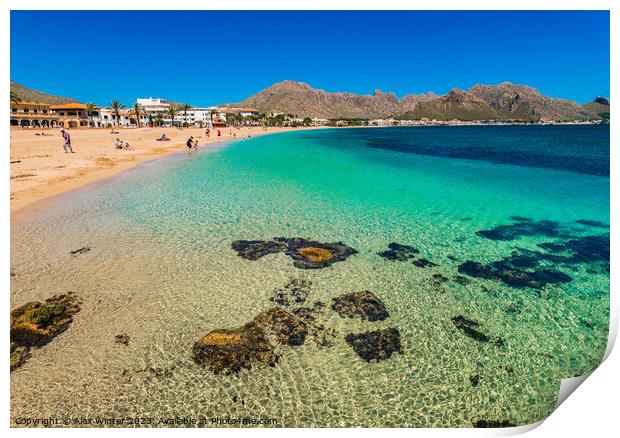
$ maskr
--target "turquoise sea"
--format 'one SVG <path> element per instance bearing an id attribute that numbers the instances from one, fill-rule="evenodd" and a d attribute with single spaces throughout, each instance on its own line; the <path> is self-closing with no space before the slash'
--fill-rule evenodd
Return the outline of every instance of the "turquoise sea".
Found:
<path id="1" fill-rule="evenodd" d="M 11 308 L 72 290 L 82 299 L 82 309 L 69 329 L 43 348 L 33 350 L 29 361 L 11 374 L 11 416 L 34 417 L 262 418 L 277 419 L 277 426 L 468 427 L 480 420 L 527 424 L 545 418 L 554 408 L 561 379 L 592 371 L 601 361 L 607 343 L 609 304 L 609 126 L 474 126 L 307 130 L 261 136 L 202 149 L 199 154 L 182 153 L 143 164 L 108 181 L 55 198 L 34 213 L 24 214 L 12 225 Z M 192 344 L 213 329 L 239 327 L 275 304 L 269 299 L 292 279 L 309 281 L 308 302 L 322 301 L 326 307 L 316 315 L 334 339 L 331 348 L 306 341 L 302 346 L 277 346 L 280 358 L 275 367 L 256 367 L 232 375 L 216 374 L 192 361 Z M 256 260 L 243 259 L 230 246 L 236 240 L 269 240 L 277 236 L 344 243 L 359 252 L 324 269 L 297 269 L 285 254 L 270 254 Z M 395 327 L 399 331 L 402 352 L 384 360 L 366 362 L 346 343 L 345 335 Z M 343 318 L 329 308 L 335 296 L 369 290 L 383 301 L 390 317 L 374 322 Z M 417 248 L 415 259 L 433 262 L 417 264 L 380 257 L 392 242 Z M 128 346 L 113 342 L 117 334 L 128 334 Z M 86 246 L 92 250 L 72 256 L 69 251 Z M 476 340 L 471 331 L 484 334 L 489 341 Z"/>

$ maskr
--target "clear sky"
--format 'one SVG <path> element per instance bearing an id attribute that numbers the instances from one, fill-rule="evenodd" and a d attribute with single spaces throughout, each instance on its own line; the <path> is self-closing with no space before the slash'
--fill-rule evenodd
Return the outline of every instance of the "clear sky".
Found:
<path id="1" fill-rule="evenodd" d="M 494 84 L 506 81 L 533 86 L 545 94 L 586 103 L 598 95 L 609 96 L 609 15 L 607 11 L 459 12 L 292 12 L 264 11 L 260 12 L 82 11 L 12 11 L 11 16 L 11 79 L 38 90 L 104 105 L 117 98 L 129 106 L 137 97 L 164 97 L 176 102 L 205 105 L 239 101 L 274 83 L 287 79 L 301 81 L 325 90 L 371 93 L 376 89 L 395 92 L 399 96 L 430 91 L 443 94 L 454 88 L 467 88 L 477 83 Z"/>

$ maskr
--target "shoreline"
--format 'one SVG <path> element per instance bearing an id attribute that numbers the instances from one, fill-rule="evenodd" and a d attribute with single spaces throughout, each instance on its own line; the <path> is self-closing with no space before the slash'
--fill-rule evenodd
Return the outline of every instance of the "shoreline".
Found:
<path id="1" fill-rule="evenodd" d="M 244 139 L 249 135 L 256 136 L 301 130 L 324 129 L 323 127 L 302 127 L 292 128 L 272 127 L 265 130 L 259 127 L 221 128 L 222 136 L 206 138 L 205 128 L 121 128 L 117 129 L 118 134 L 111 134 L 109 129 L 78 129 L 70 131 L 75 154 L 65 154 L 58 130 L 11 130 L 10 155 L 10 220 L 13 224 L 21 214 L 29 212 L 35 205 L 47 199 L 106 180 L 143 163 L 185 150 L 185 142 L 189 136 L 199 139 L 199 148 L 209 148 L 211 144 Z M 113 143 L 116 137 L 131 144 L 134 150 L 114 150 Z M 158 138 L 164 133 L 172 139 L 168 142 L 157 142 L 154 138 Z"/>

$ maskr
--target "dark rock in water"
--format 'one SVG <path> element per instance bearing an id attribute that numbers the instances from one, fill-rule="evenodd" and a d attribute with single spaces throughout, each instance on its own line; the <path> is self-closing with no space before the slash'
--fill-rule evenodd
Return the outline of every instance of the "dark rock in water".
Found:
<path id="1" fill-rule="evenodd" d="M 278 356 L 262 329 L 252 322 L 238 329 L 228 330 L 216 330 L 212 331 L 195 343 L 193 349 L 193 358 L 196 363 L 207 367 L 216 373 L 236 373 L 243 369 L 250 369 L 254 366 L 264 365 L 275 366 Z"/>
<path id="2" fill-rule="evenodd" d="M 30 351 L 29 347 L 23 346 L 18 346 L 11 342 L 10 351 L 10 372 L 11 372 L 18 368 L 25 363 L 30 356 Z"/>
<path id="3" fill-rule="evenodd" d="M 454 278 L 454 281 L 459 284 L 463 285 L 467 285 L 471 284 L 471 280 L 464 276 L 460 275 L 456 275 Z"/>
<path id="4" fill-rule="evenodd" d="M 582 225 L 590 227 L 601 228 L 609 228 L 609 224 L 600 221 L 592 220 L 580 219 L 582 220 L 576 220 L 575 222 Z"/>
<path id="5" fill-rule="evenodd" d="M 80 302 L 71 292 L 49 298 L 44 302 L 30 302 L 12 311 L 10 315 L 11 366 L 11 371 L 22 365 L 29 356 L 30 349 L 34 347 L 41 347 L 63 332 L 68 329 L 73 320 L 73 315 L 80 310 Z"/>
<path id="6" fill-rule="evenodd" d="M 281 289 L 275 290 L 273 295 L 270 300 L 282 306 L 290 306 L 304 304 L 310 292 L 311 281 L 300 279 L 292 279 Z"/>
<path id="7" fill-rule="evenodd" d="M 71 251 L 70 252 L 71 255 L 74 255 L 83 254 L 88 252 L 92 249 L 89 247 L 81 247 L 81 248 Z"/>
<path id="8" fill-rule="evenodd" d="M 449 278 L 439 273 L 435 273 L 432 277 L 435 281 L 442 283 L 449 281 Z"/>
<path id="9" fill-rule="evenodd" d="M 594 325 L 590 322 L 586 320 L 580 320 L 580 324 L 585 327 L 589 329 L 593 329 L 594 327 Z"/>
<path id="10" fill-rule="evenodd" d="M 238 240 L 232 242 L 231 246 L 233 250 L 237 251 L 238 255 L 243 258 L 254 261 L 268 254 L 278 253 L 284 250 L 285 245 L 283 243 L 271 241 L 251 240 Z"/>
<path id="11" fill-rule="evenodd" d="M 445 256 L 450 260 L 453 261 L 457 261 L 460 260 L 456 257 L 451 255 L 447 255 L 449 256 Z"/>
<path id="12" fill-rule="evenodd" d="M 558 260 L 568 263 L 610 262 L 610 234 L 595 235 L 585 236 L 559 243 L 541 243 L 537 245 L 546 250 L 554 253 L 571 252 L 573 256 Z"/>
<path id="13" fill-rule="evenodd" d="M 453 316 L 452 320 L 454 324 L 458 329 L 462 331 L 468 336 L 478 341 L 483 342 L 488 342 L 489 340 L 488 336 L 481 332 L 475 329 L 479 326 L 479 323 L 475 321 L 467 319 L 461 315 L 458 316 L 454 317 Z"/>
<path id="14" fill-rule="evenodd" d="M 268 254 L 283 252 L 291 258 L 295 267 L 302 269 L 315 269 L 327 267 L 336 262 L 343 261 L 351 255 L 356 254 L 356 250 L 340 242 L 332 243 L 324 243 L 308 240 L 301 238 L 289 238 L 279 237 L 269 241 L 264 241 L 256 240 L 252 241 L 240 240 L 232 242 L 231 246 L 233 250 L 237 251 L 238 255 L 249 260 L 256 260 Z"/>
<path id="15" fill-rule="evenodd" d="M 340 242 L 332 243 L 324 243 L 308 240 L 301 238 L 284 238 L 280 237 L 273 240 L 286 244 L 285 254 L 292 258 L 294 266 L 301 269 L 318 269 L 330 266 L 334 263 L 346 260 L 350 256 L 357 253 L 358 251 Z"/>
<path id="16" fill-rule="evenodd" d="M 430 266 L 436 266 L 437 264 L 428 260 L 424 258 L 421 258 L 412 262 L 413 264 L 414 265 L 418 267 L 423 268 Z"/>
<path id="17" fill-rule="evenodd" d="M 415 258 L 416 254 L 420 254 L 419 250 L 411 246 L 396 243 L 393 242 L 388 244 L 388 250 L 378 253 L 378 255 L 388 260 L 399 261 L 406 261 Z"/>
<path id="18" fill-rule="evenodd" d="M 469 378 L 470 384 L 474 387 L 478 386 L 480 381 L 480 376 L 476 374 L 477 375 L 471 375 Z"/>
<path id="19" fill-rule="evenodd" d="M 120 334 L 115 336 L 115 343 L 125 345 L 123 346 L 128 346 L 130 339 L 130 337 L 126 334 Z"/>
<path id="20" fill-rule="evenodd" d="M 522 236 L 535 236 L 537 235 L 551 237 L 572 237 L 567 232 L 562 229 L 559 222 L 555 221 L 547 220 L 534 221 L 530 219 L 517 216 L 512 216 L 515 221 L 512 225 L 501 225 L 488 230 L 482 230 L 475 232 L 479 236 L 493 240 L 510 241 Z"/>
<path id="21" fill-rule="evenodd" d="M 506 313 L 511 314 L 520 314 L 521 312 L 521 311 L 520 307 L 515 304 L 512 304 L 505 309 Z"/>
<path id="22" fill-rule="evenodd" d="M 254 324 L 258 327 L 262 329 L 265 333 L 272 334 L 281 345 L 299 346 L 304 344 L 308 332 L 307 325 L 298 317 L 279 307 L 274 307 L 261 313 L 254 318 Z"/>
<path id="23" fill-rule="evenodd" d="M 21 346 L 42 346 L 50 342 L 53 338 L 66 330 L 71 324 L 73 315 L 80 310 L 79 300 L 71 293 L 51 297 L 44 302 L 30 302 L 12 311 L 10 317 L 10 335 L 11 341 Z"/>
<path id="24" fill-rule="evenodd" d="M 516 426 L 508 420 L 477 420 L 471 424 L 476 428 L 497 428 L 512 427 Z"/>
<path id="25" fill-rule="evenodd" d="M 573 278 L 561 272 L 549 269 L 542 269 L 534 271 L 527 271 L 510 267 L 501 261 L 492 263 L 487 265 L 472 261 L 466 261 L 459 266 L 459 272 L 470 276 L 475 277 L 493 280 L 499 280 L 512 287 L 519 288 L 529 287 L 539 289 L 543 288 L 546 284 L 553 284 L 570 282 Z"/>
<path id="26" fill-rule="evenodd" d="M 361 318 L 362 320 L 377 321 L 386 319 L 389 315 L 382 301 L 371 292 L 367 291 L 346 294 L 333 298 L 332 309 L 336 311 L 341 317 L 354 318 Z"/>
<path id="27" fill-rule="evenodd" d="M 388 328 L 381 330 L 368 332 L 357 334 L 348 334 L 345 338 L 346 342 L 350 345 L 358 356 L 368 362 L 372 360 L 378 361 L 387 359 L 391 357 L 393 353 L 397 353 L 402 354 L 400 338 L 400 332 L 394 328 Z"/>
<path id="28" fill-rule="evenodd" d="M 336 336 L 336 332 L 332 328 L 328 328 L 317 319 L 317 316 L 323 307 L 323 303 L 316 301 L 314 308 L 303 307 L 293 310 L 293 314 L 302 320 L 306 325 L 308 329 L 308 336 L 311 337 L 319 348 L 327 348 L 332 346 Z M 321 306 L 316 306 L 317 302 L 321 304 Z"/>

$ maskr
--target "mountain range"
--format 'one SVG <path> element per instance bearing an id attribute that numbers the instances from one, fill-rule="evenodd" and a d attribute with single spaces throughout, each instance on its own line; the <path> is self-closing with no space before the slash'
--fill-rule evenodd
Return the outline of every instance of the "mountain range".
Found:
<path id="1" fill-rule="evenodd" d="M 394 93 L 388 93 L 377 90 L 372 94 L 361 95 L 347 92 L 330 92 L 313 88 L 306 83 L 287 80 L 273 85 L 233 106 L 253 107 L 262 113 L 285 113 L 303 117 L 330 119 L 345 118 L 351 119 L 356 118 L 371 119 L 392 117 L 405 120 L 433 119 L 438 120 L 516 120 L 532 122 L 542 121 L 596 120 L 609 119 L 610 109 L 609 98 L 597 97 L 593 102 L 583 105 L 569 100 L 548 97 L 531 87 L 506 82 L 496 85 L 475 85 L 466 90 L 454 89 L 442 96 L 433 93 L 409 94 L 399 99 Z M 75 102 L 72 98 L 55 96 L 26 87 L 11 80 L 9 89 L 22 100 L 56 104 Z"/>
<path id="2" fill-rule="evenodd" d="M 238 105 L 255 108 L 264 113 L 280 112 L 294 114 L 298 116 L 330 119 L 339 118 L 383 118 L 390 117 L 413 120 L 422 118 L 441 120 L 490 120 L 494 119 L 532 121 L 555 121 L 583 119 L 593 120 L 609 118 L 609 101 L 601 97 L 589 104 L 583 106 L 573 101 L 545 96 L 535 89 L 524 85 L 516 85 L 508 82 L 495 85 L 476 85 L 466 90 L 455 89 L 444 95 L 437 95 L 433 93 L 409 94 L 399 99 L 392 93 L 387 93 L 377 90 L 372 94 L 363 95 L 339 92 L 333 93 L 314 88 L 304 83 L 287 80 L 273 85 L 239 103 Z"/>

